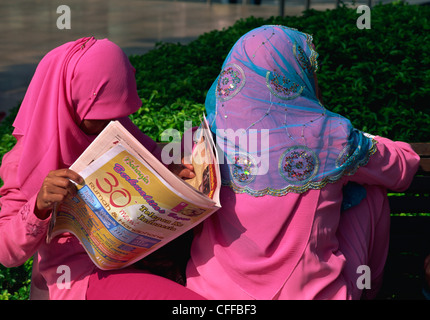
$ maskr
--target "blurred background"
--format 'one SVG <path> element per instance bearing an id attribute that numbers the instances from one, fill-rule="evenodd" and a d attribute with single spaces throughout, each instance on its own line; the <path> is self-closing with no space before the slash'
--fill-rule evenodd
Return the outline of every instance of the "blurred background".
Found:
<path id="1" fill-rule="evenodd" d="M 127 55 L 146 53 L 159 41 L 185 44 L 206 32 L 231 26 L 239 19 L 251 16 L 266 18 L 279 15 L 300 15 L 307 6 L 313 9 L 322 10 L 336 7 L 336 0 L 189 0 L 182 1 L 170 0 L 12 0 L 1 0 L 0 8 L 0 118 L 11 108 L 15 107 L 21 100 L 39 61 L 50 50 L 64 43 L 81 37 L 93 35 L 98 38 L 108 38 L 123 48 Z M 66 5 L 70 8 L 71 18 L 71 29 L 57 29 L 57 20 L 61 15 L 56 9 L 62 5 Z M 353 5 L 368 4 L 368 0 L 356 1 Z M 412 0 L 408 3 L 420 3 L 426 0 Z"/>

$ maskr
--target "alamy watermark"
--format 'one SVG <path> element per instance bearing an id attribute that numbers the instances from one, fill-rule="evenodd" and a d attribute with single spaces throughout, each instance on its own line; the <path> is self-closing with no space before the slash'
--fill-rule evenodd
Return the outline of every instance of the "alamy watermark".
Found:
<path id="1" fill-rule="evenodd" d="M 56 24 L 57 28 L 61 30 L 67 29 L 71 29 L 71 8 L 67 5 L 61 5 L 57 7 L 56 13 L 61 15 L 57 19 Z M 366 5 L 360 5 L 357 9 L 357 13 L 362 15 L 357 19 L 356 24 L 357 28 L 362 29 L 371 29 L 371 9 Z"/>
<path id="2" fill-rule="evenodd" d="M 57 28 L 61 30 L 66 29 L 71 29 L 71 10 L 69 6 L 65 5 L 61 5 L 57 7 L 57 14 L 61 14 L 60 15 L 57 19 L 56 24 Z"/>
<path id="3" fill-rule="evenodd" d="M 71 270 L 69 266 L 65 265 L 61 265 L 57 267 L 56 273 L 61 275 L 57 278 L 56 286 L 57 285 L 58 290 L 70 289 L 71 287 Z"/>
<path id="4" fill-rule="evenodd" d="M 359 5 L 356 12 L 362 15 L 357 19 L 356 24 L 357 28 L 360 29 L 371 29 L 371 9 L 366 5 Z"/>
<path id="5" fill-rule="evenodd" d="M 365 265 L 361 265 L 357 267 L 356 273 L 361 275 L 357 278 L 356 284 L 357 288 L 361 290 L 366 289 L 371 289 L 371 271 L 369 266 Z"/>
<path id="6" fill-rule="evenodd" d="M 251 155 L 257 168 L 258 175 L 263 175 L 267 173 L 269 169 L 269 152 L 270 148 L 269 135 L 269 129 L 251 129 L 247 131 L 244 129 L 216 129 L 216 145 L 218 156 L 217 160 L 219 164 L 235 164 L 235 156 L 239 154 L 244 154 Z M 161 135 L 161 141 L 168 142 L 162 149 L 161 156 L 162 161 L 166 166 L 172 163 L 179 164 L 182 162 L 190 164 L 192 159 L 189 156 L 193 147 L 194 140 L 194 136 L 199 136 L 198 130 L 193 134 L 191 129 L 192 125 L 192 121 L 184 121 L 184 134 L 182 140 L 180 130 L 172 129 L 165 130 Z M 202 163 L 209 163 L 210 159 L 206 157 L 201 158 Z M 198 161 L 198 158 L 193 161 Z M 229 152 L 224 151 L 229 150 Z"/>
<path id="7" fill-rule="evenodd" d="M 369 266 L 365 265 L 361 265 L 357 267 L 356 273 L 360 275 L 356 281 L 356 285 L 359 290 L 367 289 L 371 289 L 371 271 Z M 61 265 L 57 267 L 56 273 L 61 275 L 57 279 L 56 285 L 59 290 L 70 289 L 71 287 L 71 270 L 69 266 L 65 265 Z"/>

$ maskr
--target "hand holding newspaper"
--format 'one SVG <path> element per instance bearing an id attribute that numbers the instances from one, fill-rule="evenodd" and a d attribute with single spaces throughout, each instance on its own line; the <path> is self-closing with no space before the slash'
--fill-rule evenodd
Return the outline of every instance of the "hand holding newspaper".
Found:
<path id="1" fill-rule="evenodd" d="M 111 122 L 70 168 L 80 174 L 85 180 L 85 185 L 79 187 L 76 197 L 69 197 L 57 207 L 51 220 L 51 227 L 47 236 L 47 241 L 64 232 L 70 232 L 78 238 L 94 263 L 101 269 L 105 270 L 122 268 L 130 265 L 143 258 L 197 225 L 220 208 L 219 193 L 221 183 L 216 149 L 206 119 L 203 119 L 194 141 L 192 156 L 196 177 L 187 183 L 175 175 L 142 145 L 117 121 Z"/>

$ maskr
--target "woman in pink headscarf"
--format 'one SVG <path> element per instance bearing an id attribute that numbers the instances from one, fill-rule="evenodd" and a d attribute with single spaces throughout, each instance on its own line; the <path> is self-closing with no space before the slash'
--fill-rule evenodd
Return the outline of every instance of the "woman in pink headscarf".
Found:
<path id="1" fill-rule="evenodd" d="M 388 248 L 389 234 L 389 209 L 384 189 L 403 190 L 408 187 L 418 167 L 419 157 L 408 144 L 379 137 L 373 137 L 353 128 L 347 119 L 326 109 L 321 103 L 316 81 L 317 57 L 310 35 L 282 26 L 262 26 L 242 36 L 232 48 L 206 98 L 207 117 L 220 149 L 223 153 L 221 168 L 223 183 L 221 194 L 221 209 L 204 222 L 202 229 L 194 238 L 187 270 L 187 287 L 210 299 L 360 299 L 364 288 L 366 297 L 373 297 L 380 286 Z"/>
<path id="2" fill-rule="evenodd" d="M 77 173 L 67 169 L 88 146 L 96 136 L 111 120 L 119 120 L 141 143 L 158 157 L 160 153 L 155 142 L 145 135 L 129 120 L 128 116 L 140 108 L 141 102 L 137 94 L 133 68 L 125 54 L 118 46 L 106 39 L 100 40 L 90 37 L 67 43 L 49 52 L 39 64 L 15 120 L 13 134 L 17 140 L 15 147 L 3 157 L 0 173 L 5 185 L 0 189 L 0 263 L 8 267 L 21 265 L 36 253 L 34 265 L 38 267 L 37 276 L 47 283 L 50 299 L 196 299 L 200 297 L 177 283 L 149 273 L 130 268 L 114 271 L 102 271 L 96 268 L 77 239 L 72 234 L 64 234 L 53 239 L 50 244 L 46 244 L 45 239 L 53 203 L 63 200 L 67 194 L 77 192 L 70 180 L 80 183 L 82 179 Z M 67 266 L 71 273 L 68 286 L 57 286 L 57 280 L 62 275 L 61 266 Z"/>

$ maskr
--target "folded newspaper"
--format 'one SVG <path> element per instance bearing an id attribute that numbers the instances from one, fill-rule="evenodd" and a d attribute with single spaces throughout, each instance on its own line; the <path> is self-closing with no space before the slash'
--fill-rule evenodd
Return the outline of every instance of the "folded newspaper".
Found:
<path id="1" fill-rule="evenodd" d="M 47 236 L 47 241 L 62 233 L 69 232 L 77 237 L 94 263 L 101 269 L 105 270 L 122 268 L 130 265 L 143 258 L 197 225 L 220 208 L 219 193 L 221 182 L 216 149 L 205 118 L 194 135 L 192 153 L 192 162 L 197 177 L 186 182 L 174 174 L 141 144 L 117 121 L 112 121 L 99 135 L 70 168 L 80 174 L 86 182 L 83 186 L 79 185 L 77 195 L 73 197 L 69 197 L 56 208 L 51 221 L 51 226 Z"/>

